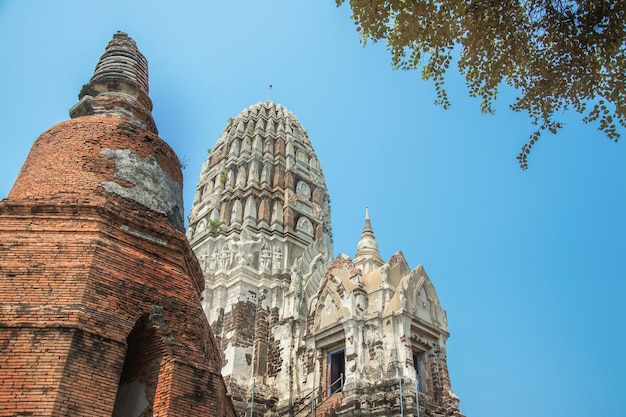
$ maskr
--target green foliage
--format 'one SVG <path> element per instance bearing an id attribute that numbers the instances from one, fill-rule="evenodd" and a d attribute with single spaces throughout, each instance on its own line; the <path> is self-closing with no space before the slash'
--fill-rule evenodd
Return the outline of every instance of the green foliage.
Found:
<path id="1" fill-rule="evenodd" d="M 221 224 L 220 220 L 216 219 L 210 219 L 208 222 L 208 227 L 210 231 L 216 231 L 221 225 Z"/>
<path id="2" fill-rule="evenodd" d="M 227 122 L 227 126 L 229 127 L 233 124 L 234 120 L 234 118 L 232 117 L 230 117 Z"/>
<path id="3" fill-rule="evenodd" d="M 557 119 L 557 115 L 570 108 L 581 114 L 585 123 L 596 122 L 609 139 L 617 142 L 620 137 L 618 126 L 626 127 L 626 2 L 621 0 L 506 0 L 489 2 L 476 0 L 349 0 L 354 20 L 363 42 L 386 39 L 394 68 L 404 70 L 421 69 L 422 79 L 434 81 L 437 97 L 436 104 L 449 108 L 450 104 L 444 85 L 444 78 L 453 61 L 453 54 L 459 53 L 457 65 L 466 82 L 470 96 L 480 98 L 480 109 L 485 113 L 494 114 L 493 103 L 503 82 L 519 91 L 519 97 L 509 107 L 514 111 L 528 113 L 537 130 L 532 134 L 517 158 L 522 169 L 528 168 L 528 155 L 543 131 L 556 132 L 563 126 Z M 336 0 L 338 6 L 347 0 Z"/>
<path id="4" fill-rule="evenodd" d="M 225 171 L 221 173 L 219 179 L 222 184 L 226 183 L 226 182 L 228 178 L 228 173 L 229 172 Z"/>

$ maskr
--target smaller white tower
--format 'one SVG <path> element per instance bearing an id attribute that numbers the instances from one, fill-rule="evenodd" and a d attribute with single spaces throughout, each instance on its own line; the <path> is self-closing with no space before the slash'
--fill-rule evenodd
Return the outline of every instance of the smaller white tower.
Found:
<path id="1" fill-rule="evenodd" d="M 377 242 L 371 225 L 368 208 L 366 206 L 365 217 L 365 222 L 361 238 L 358 244 L 354 262 L 355 266 L 360 269 L 363 273 L 367 273 L 379 267 L 384 263 L 380 255 Z"/>

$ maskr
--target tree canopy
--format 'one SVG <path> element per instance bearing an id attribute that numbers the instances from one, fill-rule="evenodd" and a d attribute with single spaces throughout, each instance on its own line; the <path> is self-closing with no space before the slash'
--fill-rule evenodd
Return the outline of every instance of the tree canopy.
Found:
<path id="1" fill-rule="evenodd" d="M 581 114 L 584 123 L 595 122 L 610 140 L 617 142 L 621 136 L 617 126 L 626 127 L 626 58 L 626 1 L 620 0 L 349 0 L 353 19 L 364 42 L 386 39 L 393 67 L 404 70 L 421 69 L 422 79 L 434 81 L 437 97 L 436 103 L 447 109 L 450 105 L 443 79 L 452 64 L 456 63 L 468 86 L 470 96 L 480 98 L 481 111 L 494 114 L 493 104 L 503 83 L 515 88 L 519 95 L 509 107 L 515 112 L 527 112 L 536 128 L 522 148 L 518 158 L 522 170 L 528 168 L 528 155 L 544 131 L 555 133 L 563 126 L 558 117 L 564 110 L 572 109 Z M 347 0 L 336 0 L 338 7 Z"/>

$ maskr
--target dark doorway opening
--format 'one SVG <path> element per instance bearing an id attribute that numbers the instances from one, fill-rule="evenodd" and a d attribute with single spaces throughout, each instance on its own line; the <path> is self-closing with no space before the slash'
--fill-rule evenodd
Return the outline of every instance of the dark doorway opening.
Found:
<path id="1" fill-rule="evenodd" d="M 328 356 L 328 396 L 338 392 L 341 392 L 343 388 L 343 381 L 345 377 L 345 347 L 342 347 L 329 351 Z"/>
<path id="2" fill-rule="evenodd" d="M 127 351 L 119 382 L 114 409 L 112 417 L 137 417 L 152 414 L 160 368 L 162 353 L 162 347 L 156 334 L 156 330 L 146 315 L 139 319 L 127 338 Z"/>

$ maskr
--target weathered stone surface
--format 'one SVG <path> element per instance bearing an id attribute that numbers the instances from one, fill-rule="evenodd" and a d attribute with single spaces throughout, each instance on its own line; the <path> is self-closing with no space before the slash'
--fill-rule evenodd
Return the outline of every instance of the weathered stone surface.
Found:
<path id="1" fill-rule="evenodd" d="M 224 351 L 225 361 L 222 369 L 229 391 L 241 416 L 249 409 L 254 385 L 255 414 L 269 416 L 305 415 L 310 412 L 313 391 L 317 402 L 316 416 L 341 416 L 356 415 L 387 416 L 400 415 L 399 378 L 403 381 L 405 415 L 416 415 L 416 377 L 414 359 L 421 372 L 420 408 L 422 416 L 462 416 L 447 373 L 445 342 L 448 336 L 446 318 L 430 280 L 421 266 L 411 270 L 400 251 L 385 263 L 380 256 L 368 211 L 354 261 L 342 254 L 332 261 L 329 198 L 320 166 L 306 135 L 294 116 L 279 105 L 267 101 L 250 107 L 229 122 L 203 166 L 189 222 L 188 236 L 194 251 L 200 259 L 206 282 L 204 309 Z"/>
<path id="2" fill-rule="evenodd" d="M 295 339 L 292 334 L 294 327 L 304 328 L 294 319 L 306 315 L 306 299 L 312 299 L 324 270 L 317 267 L 330 261 L 332 253 L 329 199 L 324 177 L 308 137 L 296 117 L 281 105 L 265 101 L 250 107 L 230 121 L 203 166 L 189 221 L 188 237 L 205 273 L 204 309 L 224 351 L 223 373 L 231 394 L 240 412 L 247 409 L 252 387 L 255 383 L 255 403 L 259 413 L 270 412 L 277 402 L 288 402 L 299 397 L 293 391 L 293 379 L 287 371 L 292 365 Z"/>

